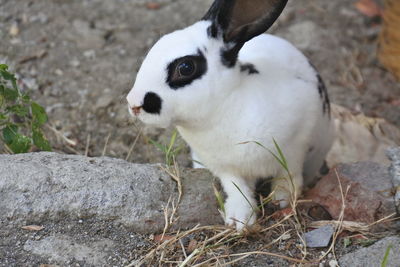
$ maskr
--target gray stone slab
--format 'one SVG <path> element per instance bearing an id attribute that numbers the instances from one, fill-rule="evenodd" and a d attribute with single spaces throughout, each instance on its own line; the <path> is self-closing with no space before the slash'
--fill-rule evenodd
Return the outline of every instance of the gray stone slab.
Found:
<path id="1" fill-rule="evenodd" d="M 343 267 L 380 267 L 383 260 L 388 246 L 392 245 L 389 255 L 388 260 L 386 267 L 400 267 L 400 237 L 396 236 L 392 236 L 381 240 L 367 248 L 362 248 L 354 252 L 347 254 L 343 256 L 339 259 L 339 266 Z"/>
<path id="2" fill-rule="evenodd" d="M 177 201 L 178 194 L 177 185 L 159 165 L 132 164 L 122 160 L 104 157 L 100 158 L 91 158 L 74 155 L 65 155 L 53 153 L 31 153 L 17 155 L 0 155 L 0 219 L 17 220 L 33 223 L 45 220 L 62 221 L 64 217 L 73 218 L 89 218 L 94 217 L 100 220 L 109 220 L 121 223 L 136 232 L 143 233 L 151 233 L 163 231 L 164 223 L 164 209 L 169 199 Z M 197 224 L 216 224 L 223 223 L 222 219 L 218 212 L 212 186 L 213 178 L 209 172 L 203 169 L 183 169 L 181 173 L 184 194 L 178 210 L 179 219 L 174 227 L 183 228 L 192 227 Z"/>

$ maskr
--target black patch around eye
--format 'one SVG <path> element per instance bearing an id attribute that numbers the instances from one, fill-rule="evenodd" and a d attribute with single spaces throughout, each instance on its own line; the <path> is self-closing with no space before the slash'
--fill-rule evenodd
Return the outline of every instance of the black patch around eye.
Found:
<path id="1" fill-rule="evenodd" d="M 172 89 L 176 90 L 192 83 L 194 80 L 199 79 L 206 73 L 207 69 L 207 62 L 205 57 L 203 53 L 198 49 L 198 55 L 193 55 L 185 56 L 177 59 L 170 63 L 167 67 L 167 77 L 166 81 Z"/>
<path id="2" fill-rule="evenodd" d="M 157 94 L 152 92 L 149 92 L 145 95 L 142 107 L 145 112 L 152 114 L 160 114 L 162 104 L 162 100 Z"/>

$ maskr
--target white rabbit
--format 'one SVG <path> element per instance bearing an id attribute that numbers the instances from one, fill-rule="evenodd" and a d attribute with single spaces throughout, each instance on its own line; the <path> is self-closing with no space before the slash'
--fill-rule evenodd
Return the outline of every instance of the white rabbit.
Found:
<path id="1" fill-rule="evenodd" d="M 278 143 L 287 160 L 295 187 L 293 192 L 291 184 L 287 179 L 275 179 L 272 185 L 276 190 L 275 199 L 281 201 L 281 207 L 287 206 L 292 196 L 297 197 L 301 192 L 304 179 L 312 178 L 317 174 L 332 143 L 334 132 L 330 114 L 330 106 L 327 93 L 321 78 L 304 55 L 287 41 L 264 33 L 279 16 L 288 0 L 216 0 L 202 20 L 184 29 L 165 35 L 151 48 L 138 73 L 135 84 L 127 97 L 130 113 L 145 123 L 160 127 L 175 126 L 194 152 L 200 162 L 220 179 L 227 196 L 225 207 L 225 222 L 240 229 L 255 222 L 256 216 L 252 208 L 256 206 L 254 192 L 256 180 L 263 177 L 288 177 L 282 167 L 267 149 L 254 143 L 240 144 L 249 141 L 256 141 L 276 153 L 273 138 Z"/>

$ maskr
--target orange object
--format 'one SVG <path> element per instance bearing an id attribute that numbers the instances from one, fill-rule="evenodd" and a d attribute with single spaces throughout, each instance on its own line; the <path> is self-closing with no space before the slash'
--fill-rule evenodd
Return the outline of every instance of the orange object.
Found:
<path id="1" fill-rule="evenodd" d="M 400 80 L 400 15 L 400 1 L 396 0 L 385 0 L 385 8 L 383 14 L 383 21 L 384 21 L 380 36 L 379 58 L 382 64 L 390 71 L 395 75 L 398 80 Z"/>
<path id="2" fill-rule="evenodd" d="M 372 0 L 359 0 L 354 4 L 357 9 L 363 14 L 370 17 L 380 16 L 381 14 L 381 10 L 379 6 Z"/>

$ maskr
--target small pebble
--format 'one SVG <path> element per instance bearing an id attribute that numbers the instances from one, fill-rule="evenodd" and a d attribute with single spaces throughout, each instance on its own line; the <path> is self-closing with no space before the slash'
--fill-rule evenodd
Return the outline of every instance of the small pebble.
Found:
<path id="1" fill-rule="evenodd" d="M 15 45 L 20 44 L 21 43 L 21 39 L 19 38 L 14 38 L 10 39 L 10 44 Z"/>
<path id="2" fill-rule="evenodd" d="M 17 36 L 18 35 L 20 31 L 18 27 L 17 23 L 13 23 L 10 28 L 9 30 L 9 34 L 13 37 Z"/>
<path id="3" fill-rule="evenodd" d="M 24 78 L 22 79 L 21 79 L 23 83 L 28 89 L 33 90 L 38 90 L 39 86 L 36 79 L 34 78 Z"/>
<path id="4" fill-rule="evenodd" d="M 93 59 L 97 56 L 96 55 L 94 50 L 88 50 L 83 53 L 84 57 L 91 59 Z"/>
<path id="5" fill-rule="evenodd" d="M 339 266 L 337 261 L 335 260 L 330 260 L 329 262 L 329 266 L 331 267 L 335 267 Z"/>
<path id="6" fill-rule="evenodd" d="M 70 61 L 69 64 L 73 67 L 79 67 L 80 65 L 80 61 L 76 59 L 74 59 Z"/>
<path id="7" fill-rule="evenodd" d="M 288 233 L 283 235 L 282 235 L 281 239 L 285 241 L 286 240 L 290 239 L 291 237 L 292 236 Z"/>
<path id="8" fill-rule="evenodd" d="M 35 77 L 39 74 L 38 73 L 37 69 L 33 68 L 31 68 L 29 72 L 31 76 Z"/>
<path id="9" fill-rule="evenodd" d="M 63 71 L 59 69 L 56 69 L 55 72 L 55 74 L 59 76 L 63 75 Z"/>
<path id="10" fill-rule="evenodd" d="M 127 52 L 125 49 L 120 49 L 118 52 L 119 55 L 122 56 L 126 56 Z"/>
<path id="11" fill-rule="evenodd" d="M 38 22 L 42 24 L 46 24 L 48 21 L 48 17 L 43 13 L 38 13 L 37 15 L 33 16 L 32 15 L 29 19 L 30 22 Z"/>
<path id="12" fill-rule="evenodd" d="M 306 242 L 307 247 L 317 248 L 321 248 L 326 247 L 329 245 L 331 239 L 334 232 L 334 227 L 331 225 L 327 225 L 311 231 L 304 234 L 304 238 Z"/>

